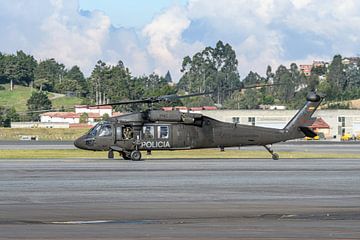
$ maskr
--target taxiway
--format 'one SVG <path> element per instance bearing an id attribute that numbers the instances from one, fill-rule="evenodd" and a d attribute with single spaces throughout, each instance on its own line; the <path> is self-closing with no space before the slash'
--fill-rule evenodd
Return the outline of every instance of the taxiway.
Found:
<path id="1" fill-rule="evenodd" d="M 115 160 L 38 159 L 20 160 L 10 160 L 2 159 L 0 163 L 0 239 L 118 239 L 122 238 L 173 239 L 260 239 L 296 238 L 310 239 L 360 239 L 360 159 L 283 159 L 276 161 L 265 159 L 221 159 L 183 160 L 179 159 L 153 160 L 138 162 Z"/>

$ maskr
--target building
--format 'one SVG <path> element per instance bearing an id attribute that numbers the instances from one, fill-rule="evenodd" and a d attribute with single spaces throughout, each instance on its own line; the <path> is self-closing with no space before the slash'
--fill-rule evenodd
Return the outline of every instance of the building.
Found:
<path id="1" fill-rule="evenodd" d="M 310 76 L 311 74 L 311 70 L 313 67 L 313 65 L 311 64 L 301 64 L 300 66 L 299 64 L 300 71 L 304 73 L 306 77 L 307 76 Z"/>
<path id="2" fill-rule="evenodd" d="M 49 113 L 44 113 L 40 115 L 41 122 L 54 123 L 60 123 L 79 124 L 80 122 L 80 118 L 82 114 L 83 113 L 65 112 L 47 112 Z M 98 113 L 94 113 L 90 112 L 88 114 L 87 112 L 88 118 L 88 124 L 92 124 L 101 120 L 102 116 Z"/>
<path id="3" fill-rule="evenodd" d="M 310 127 L 314 132 L 318 133 L 322 133 L 325 138 L 332 138 L 331 131 L 330 133 L 330 128 L 329 124 L 326 123 L 321 117 L 317 117 L 315 121 L 312 123 Z"/>
<path id="4" fill-rule="evenodd" d="M 97 122 L 102 120 L 103 116 L 107 114 L 109 117 L 121 115 L 117 112 L 112 113 L 112 107 L 110 106 L 101 106 L 91 107 L 84 105 L 78 105 L 76 106 L 75 107 L 75 112 L 49 112 L 40 114 L 40 121 L 43 123 L 58 123 L 79 124 L 80 122 L 80 117 L 85 113 L 86 113 L 88 118 L 88 122 L 86 122 L 90 125 L 94 125 Z"/>
<path id="5" fill-rule="evenodd" d="M 246 124 L 250 125 L 277 128 L 281 129 L 288 123 L 297 112 L 299 110 L 214 110 L 210 111 L 202 110 L 201 113 L 205 115 L 221 121 L 233 123 Z M 327 139 L 335 139 L 339 140 L 341 136 L 347 133 L 354 135 L 360 135 L 360 110 L 317 110 L 313 117 L 322 120 L 318 120 L 313 123 L 315 128 L 319 131 L 323 132 Z"/>
<path id="6" fill-rule="evenodd" d="M 342 63 L 345 65 L 356 64 L 354 65 L 359 65 L 360 61 L 360 57 L 346 57 L 342 59 Z"/>

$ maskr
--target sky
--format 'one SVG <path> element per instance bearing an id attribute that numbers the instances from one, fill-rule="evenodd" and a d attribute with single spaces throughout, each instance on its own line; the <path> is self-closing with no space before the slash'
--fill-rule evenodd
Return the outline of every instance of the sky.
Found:
<path id="1" fill-rule="evenodd" d="M 77 64 L 88 77 L 99 59 L 109 64 L 115 64 L 121 59 L 135 76 L 153 73 L 164 75 L 169 69 L 176 82 L 181 76 L 181 65 L 183 57 L 192 55 L 208 46 L 214 47 L 218 40 L 228 43 L 235 49 L 239 63 L 239 72 L 243 79 L 249 71 L 256 71 L 264 75 L 268 64 L 275 70 L 281 64 L 288 66 L 293 62 L 300 64 L 312 63 L 313 60 L 321 60 L 330 61 L 335 54 L 346 56 L 358 56 L 360 52 L 360 0 L 330 0 L 324 1 L 310 0 L 158 0 L 15 0 L 0 0 L 0 27 L 1 31 L 0 52 L 11 54 L 20 49 L 40 60 L 54 58 L 69 68 Z"/>

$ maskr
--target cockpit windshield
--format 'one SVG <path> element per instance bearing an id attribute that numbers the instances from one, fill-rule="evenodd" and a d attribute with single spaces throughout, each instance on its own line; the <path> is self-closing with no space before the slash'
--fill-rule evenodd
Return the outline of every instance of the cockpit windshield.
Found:
<path id="1" fill-rule="evenodd" d="M 101 125 L 103 124 L 99 123 L 98 124 L 94 126 L 94 127 L 89 130 L 88 135 L 95 137 L 97 134 L 97 133 L 101 127 Z"/>
<path id="2" fill-rule="evenodd" d="M 102 137 L 106 136 L 110 136 L 112 135 L 112 131 L 111 126 L 108 122 L 101 122 L 94 126 L 93 128 L 89 130 L 88 135 L 92 136 L 93 137 L 98 136 L 102 136 Z"/>

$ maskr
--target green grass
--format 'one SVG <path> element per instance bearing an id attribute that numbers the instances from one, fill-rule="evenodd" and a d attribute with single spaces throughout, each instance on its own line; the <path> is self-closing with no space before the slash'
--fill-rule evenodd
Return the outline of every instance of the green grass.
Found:
<path id="1" fill-rule="evenodd" d="M 208 158 L 213 159 L 242 158 L 246 159 L 265 158 L 271 160 L 271 156 L 265 151 L 252 151 L 232 150 L 228 150 L 224 152 L 220 152 L 219 150 L 211 149 L 200 150 L 169 151 L 153 151 L 152 156 L 147 156 L 145 152 L 142 153 L 144 160 L 149 159 L 164 159 L 168 158 L 189 159 L 197 159 Z M 0 150 L 0 159 L 42 159 L 47 158 L 54 159 L 61 158 L 72 159 L 76 158 L 87 159 L 107 159 L 107 152 L 99 152 L 80 150 L 77 149 L 73 150 Z M 336 159 L 349 158 L 353 158 L 360 159 L 360 155 L 354 154 L 318 153 L 288 152 L 279 152 L 280 159 L 307 158 L 332 158 Z M 120 159 L 119 155 L 115 154 L 116 159 Z"/>
<path id="2" fill-rule="evenodd" d="M 15 107 L 16 111 L 18 112 L 22 112 L 27 110 L 27 101 L 30 97 L 32 93 L 32 92 L 31 88 L 22 86 L 15 85 L 13 91 L 10 91 L 10 87 L 9 84 L 5 84 L 1 86 L 4 86 L 6 90 L 0 90 L 0 106 L 7 107 L 5 108 Z"/>
<path id="3" fill-rule="evenodd" d="M 66 111 L 74 111 L 73 107 L 75 106 L 73 105 L 77 105 L 81 104 L 82 100 L 80 98 L 74 97 L 60 97 L 62 98 L 57 98 L 52 100 L 52 105 L 54 109 L 60 109 L 63 105 Z M 68 108 L 70 109 L 67 109 Z"/>
<path id="4" fill-rule="evenodd" d="M 57 141 L 72 141 L 86 133 L 90 129 L 86 129 L 80 128 L 82 129 L 56 128 L 0 128 L 0 140 L 19 140 L 21 136 L 26 135 L 34 136 L 38 136 L 39 140 L 44 141 L 52 141 L 50 140 Z"/>
<path id="5" fill-rule="evenodd" d="M 33 88 L 17 85 L 14 86 L 14 90 L 10 91 L 10 84 L 2 84 L 5 88 L 5 90 L 0 90 L 0 105 L 9 108 L 14 106 L 17 112 L 22 112 L 27 111 L 27 100 L 31 97 L 32 91 L 36 91 Z M 64 108 L 73 108 L 74 105 L 81 104 L 82 100 L 76 97 L 66 97 L 66 96 L 51 100 L 53 105 L 53 108 L 58 109 L 64 106 Z M 48 93 L 49 98 L 55 96 L 51 93 Z M 68 110 L 71 111 L 73 110 Z"/>

